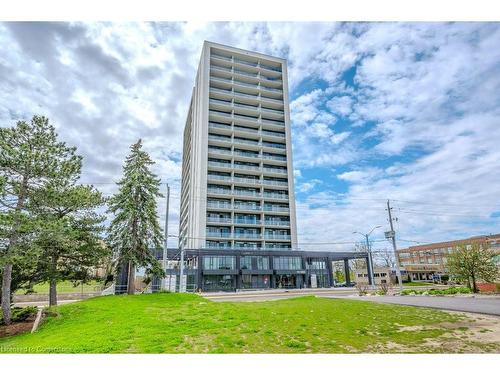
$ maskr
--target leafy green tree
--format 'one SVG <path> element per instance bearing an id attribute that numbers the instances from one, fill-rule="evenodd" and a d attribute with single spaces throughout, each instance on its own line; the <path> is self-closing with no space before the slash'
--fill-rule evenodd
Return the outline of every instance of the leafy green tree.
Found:
<path id="1" fill-rule="evenodd" d="M 35 249 L 28 245 L 34 232 L 34 224 L 30 217 L 27 207 L 35 191 L 41 188 L 50 180 L 59 176 L 72 173 L 79 164 L 81 157 L 75 155 L 75 148 L 66 146 L 65 142 L 59 142 L 54 127 L 50 124 L 48 119 L 42 116 L 34 116 L 30 122 L 20 121 L 14 126 L 10 128 L 0 128 L 0 204 L 1 208 L 0 217 L 0 266 L 2 270 L 2 282 L 1 305 L 5 324 L 11 324 L 11 299 L 12 271 L 15 263 L 24 263 L 36 260 Z"/>
<path id="2" fill-rule="evenodd" d="M 103 215 L 98 215 L 96 210 L 105 203 L 101 193 L 90 186 L 76 185 L 75 181 L 79 176 L 80 169 L 76 169 L 72 175 L 54 179 L 46 186 L 35 193 L 32 200 L 33 210 L 38 225 L 34 243 L 40 250 L 41 255 L 38 261 L 36 273 L 32 276 L 38 282 L 49 281 L 49 302 L 51 306 L 57 304 L 57 282 L 64 280 L 76 282 L 85 282 L 91 278 L 91 271 L 102 265 L 108 254 L 108 250 L 100 236 L 104 228 L 102 224 L 105 218 Z"/>
<path id="3" fill-rule="evenodd" d="M 146 152 L 142 150 L 142 143 L 140 139 L 138 142 L 131 146 L 131 152 L 126 159 L 123 169 L 123 178 L 118 182 L 119 190 L 110 200 L 108 204 L 109 211 L 114 217 L 108 230 L 108 239 L 111 247 L 116 255 L 117 267 L 127 267 L 128 276 L 127 289 L 128 294 L 135 294 L 135 267 L 145 267 L 147 275 L 165 276 L 160 264 L 151 251 L 152 247 L 160 247 L 163 240 L 162 232 L 158 220 L 156 199 L 163 196 L 160 192 L 160 180 L 148 169 L 154 163 Z"/>
<path id="4" fill-rule="evenodd" d="M 467 283 L 468 286 L 475 294 L 478 290 L 476 283 L 479 279 L 488 282 L 494 282 L 499 276 L 498 266 L 494 263 L 494 258 L 499 252 L 477 243 L 469 245 L 460 245 L 447 257 L 447 268 L 449 273 L 457 279 Z"/>

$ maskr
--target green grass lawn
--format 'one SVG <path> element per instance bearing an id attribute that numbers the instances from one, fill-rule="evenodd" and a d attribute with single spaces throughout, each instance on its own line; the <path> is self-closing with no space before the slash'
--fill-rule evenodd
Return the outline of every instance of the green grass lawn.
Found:
<path id="1" fill-rule="evenodd" d="M 102 289 L 102 282 L 92 281 L 87 284 L 81 284 L 75 287 L 72 282 L 68 281 L 62 281 L 57 284 L 57 293 L 87 293 L 99 291 Z M 33 289 L 35 293 L 44 294 L 49 294 L 49 283 L 41 283 L 34 285 Z M 14 293 L 20 295 L 26 293 L 26 290 L 20 289 Z"/>
<path id="2" fill-rule="evenodd" d="M 277 301 L 257 302 L 212 302 L 196 295 L 161 293 L 131 296 L 126 295 L 99 297 L 57 307 L 52 311 L 58 315 L 49 317 L 37 332 L 0 339 L 0 352 L 27 352 L 100 353 L 315 353 L 380 352 L 394 351 L 395 346 L 406 352 L 446 351 L 440 345 L 430 348 L 421 345 L 427 340 L 450 340 L 444 336 L 451 329 L 441 327 L 440 323 L 467 325 L 461 321 L 463 317 L 433 310 L 403 306 L 379 304 L 361 301 L 321 298 L 309 296 Z"/>

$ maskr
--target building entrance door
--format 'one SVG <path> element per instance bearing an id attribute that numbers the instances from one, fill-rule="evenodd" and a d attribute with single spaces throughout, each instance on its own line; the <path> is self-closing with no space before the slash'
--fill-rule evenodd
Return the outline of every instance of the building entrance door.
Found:
<path id="1" fill-rule="evenodd" d="M 276 275 L 276 288 L 290 289 L 295 288 L 301 288 L 302 286 L 302 275 L 288 274 L 278 274 L 280 275 Z"/>

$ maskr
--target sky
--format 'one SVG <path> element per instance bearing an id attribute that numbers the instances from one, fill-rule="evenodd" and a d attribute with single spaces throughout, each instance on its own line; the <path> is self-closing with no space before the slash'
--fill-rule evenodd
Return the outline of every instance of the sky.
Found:
<path id="1" fill-rule="evenodd" d="M 153 168 L 163 182 L 171 186 L 169 233 L 178 234 L 183 130 L 203 41 L 207 40 L 288 59 L 291 120 L 299 247 L 308 250 L 351 250 L 363 237 L 354 231 L 366 233 L 378 225 L 371 236 L 374 248 L 389 248 L 383 232 L 389 229 L 385 202 L 390 198 L 399 247 L 476 235 L 500 233 L 500 23 L 297 23 L 199 23 L 10 23 L 0 23 L 0 127 L 12 126 L 19 120 L 28 120 L 35 114 L 47 116 L 56 127 L 61 139 L 77 148 L 84 160 L 81 182 L 93 184 L 108 196 L 117 190 L 114 183 L 121 177 L 123 161 L 131 145 L 141 138 L 145 149 L 156 162 Z M 164 221 L 165 199 L 159 199 L 159 219 Z M 169 246 L 176 246 L 176 238 L 169 238 Z"/>

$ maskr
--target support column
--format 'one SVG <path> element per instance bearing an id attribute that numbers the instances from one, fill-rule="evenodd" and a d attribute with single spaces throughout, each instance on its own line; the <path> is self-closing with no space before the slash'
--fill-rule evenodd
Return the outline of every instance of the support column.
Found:
<path id="1" fill-rule="evenodd" d="M 203 290 L 203 279 L 202 275 L 203 257 L 199 255 L 197 257 L 198 264 L 196 265 L 198 266 L 197 273 L 197 292 Z"/>
<path id="2" fill-rule="evenodd" d="M 327 258 L 327 262 L 328 278 L 328 283 L 329 287 L 333 287 L 333 275 L 332 260 L 331 258 Z"/>
<path id="3" fill-rule="evenodd" d="M 368 257 L 366 259 L 367 269 L 368 279 L 368 283 L 371 287 L 372 283 L 372 278 L 373 270 L 371 268 L 371 264 Z"/>
<path id="4" fill-rule="evenodd" d="M 235 265 L 238 272 L 236 275 L 236 290 L 242 289 L 241 288 L 241 279 L 242 277 L 240 267 L 240 255 L 236 255 L 236 263 Z"/>
<path id="5" fill-rule="evenodd" d="M 348 259 L 344 259 L 344 266 L 346 285 L 347 287 L 350 283 L 350 276 L 349 261 Z"/>

